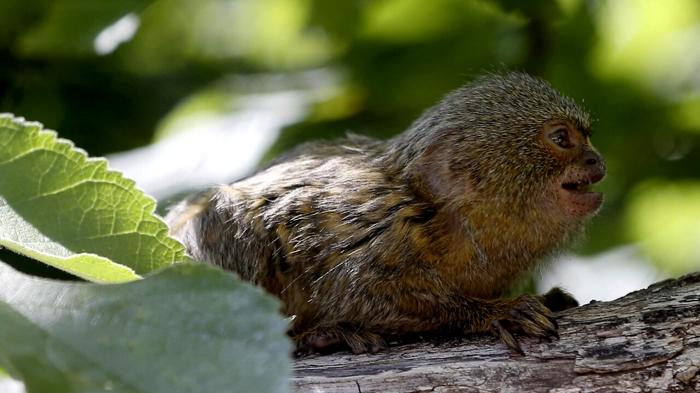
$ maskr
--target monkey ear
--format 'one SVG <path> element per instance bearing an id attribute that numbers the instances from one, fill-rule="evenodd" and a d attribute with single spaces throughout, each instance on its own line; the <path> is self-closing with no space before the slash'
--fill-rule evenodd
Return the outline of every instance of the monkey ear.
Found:
<path id="1" fill-rule="evenodd" d="M 456 157 L 451 147 L 446 144 L 440 143 L 434 143 L 429 146 L 414 159 L 409 166 L 409 172 L 421 191 L 439 200 L 449 200 L 455 197 L 461 199 L 467 197 L 473 193 L 474 188 L 471 183 L 469 175 L 464 167 L 457 161 L 462 157 Z"/>

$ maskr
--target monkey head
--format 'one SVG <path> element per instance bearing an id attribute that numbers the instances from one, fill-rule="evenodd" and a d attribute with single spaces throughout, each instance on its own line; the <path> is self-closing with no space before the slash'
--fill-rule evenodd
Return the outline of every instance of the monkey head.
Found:
<path id="1" fill-rule="evenodd" d="M 575 217 L 585 217 L 595 213 L 601 207 L 603 197 L 601 193 L 591 191 L 591 185 L 600 182 L 605 175 L 605 165 L 603 159 L 590 143 L 590 131 L 581 128 L 566 120 L 559 119 L 546 122 L 541 128 L 540 137 L 544 146 L 561 168 L 561 174 L 553 179 L 549 191 L 554 195 L 554 199 L 563 211 Z"/>
<path id="2" fill-rule="evenodd" d="M 552 224 L 577 223 L 594 214 L 602 204 L 602 195 L 590 190 L 591 185 L 600 181 L 605 175 L 604 160 L 591 144 L 589 117 L 574 101 L 556 91 L 546 81 L 521 73 L 511 73 L 504 75 L 492 75 L 484 77 L 451 93 L 414 123 L 409 131 L 392 142 L 392 150 L 402 163 L 407 163 L 404 172 L 431 196 L 448 204 L 461 205 L 466 209 L 477 204 L 494 206 L 494 212 L 520 217 L 527 215 Z"/>

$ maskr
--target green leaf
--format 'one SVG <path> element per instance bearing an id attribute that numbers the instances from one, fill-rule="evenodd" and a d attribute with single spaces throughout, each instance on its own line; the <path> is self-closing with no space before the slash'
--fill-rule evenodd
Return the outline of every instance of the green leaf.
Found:
<path id="1" fill-rule="evenodd" d="M 30 393 L 126 392 L 152 393 L 231 392 L 287 392 L 291 366 L 289 355 L 291 347 L 286 335 L 286 323 L 278 313 L 279 303 L 259 289 L 237 279 L 232 275 L 205 264 L 178 264 L 145 279 L 125 284 L 109 285 L 58 282 L 24 275 L 0 262 L 0 363 L 16 377 L 22 379 Z"/>
<path id="2" fill-rule="evenodd" d="M 118 172 L 109 170 L 104 159 L 89 159 L 84 151 L 77 149 L 68 141 L 56 138 L 55 132 L 42 129 L 42 125 L 0 113 L 0 245 L 86 279 L 101 282 L 118 282 L 132 280 L 143 274 L 184 259 L 184 247 L 169 236 L 167 227 L 161 219 L 153 215 L 157 203 L 134 186 L 134 182 L 125 178 Z"/>

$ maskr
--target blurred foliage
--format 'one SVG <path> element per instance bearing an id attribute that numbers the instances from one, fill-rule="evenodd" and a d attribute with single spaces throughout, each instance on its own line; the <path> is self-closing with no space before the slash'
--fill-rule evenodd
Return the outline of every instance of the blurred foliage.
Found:
<path id="1" fill-rule="evenodd" d="M 110 0 L 95 2 L 76 0 L 3 0 L 0 4 L 0 109 L 44 122 L 96 156 L 148 144 L 176 112 L 190 114 L 225 108 L 225 95 L 238 95 L 237 87 L 222 89 L 232 77 L 297 74 L 308 70 L 327 70 L 341 76 L 331 95 L 315 103 L 305 119 L 286 128 L 268 154 L 267 159 L 306 139 L 338 137 L 348 130 L 386 138 L 406 128 L 415 117 L 449 91 L 484 72 L 506 69 L 524 70 L 549 80 L 555 87 L 582 102 L 595 118 L 593 141 L 606 157 L 610 175 L 601 187 L 606 194 L 605 210 L 593 223 L 580 252 L 591 253 L 624 243 L 637 242 L 665 269 L 674 274 L 700 268 L 700 194 L 700 45 L 700 4 L 695 0 L 658 1 L 648 0 L 469 1 L 465 0 L 197 0 Z"/>

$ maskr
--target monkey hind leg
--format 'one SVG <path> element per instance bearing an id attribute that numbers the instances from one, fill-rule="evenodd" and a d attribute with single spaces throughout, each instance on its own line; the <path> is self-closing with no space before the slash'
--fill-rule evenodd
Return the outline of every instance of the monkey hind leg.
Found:
<path id="1" fill-rule="evenodd" d="M 329 353 L 348 348 L 355 354 L 366 353 L 375 353 L 383 350 L 387 348 L 387 343 L 381 336 L 368 330 L 364 329 L 348 324 L 340 324 L 340 325 L 325 327 L 319 327 L 307 332 L 302 333 L 293 337 L 297 347 L 296 352 L 297 356 L 312 353 Z"/>

